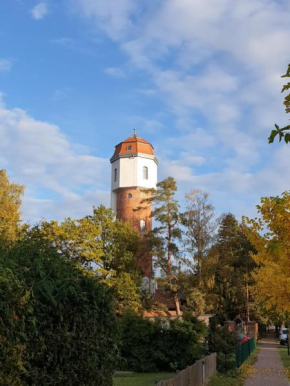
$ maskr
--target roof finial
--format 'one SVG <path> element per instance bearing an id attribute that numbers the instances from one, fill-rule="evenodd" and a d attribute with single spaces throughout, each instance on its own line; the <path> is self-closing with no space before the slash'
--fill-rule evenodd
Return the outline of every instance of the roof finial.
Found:
<path id="1" fill-rule="evenodd" d="M 136 136 L 136 127 L 134 127 L 134 136 Z"/>

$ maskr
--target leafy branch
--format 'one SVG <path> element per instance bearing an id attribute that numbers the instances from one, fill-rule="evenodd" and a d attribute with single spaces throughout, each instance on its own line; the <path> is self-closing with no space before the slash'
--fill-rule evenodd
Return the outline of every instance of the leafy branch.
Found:
<path id="1" fill-rule="evenodd" d="M 284 133 L 290 130 L 290 125 L 280 128 L 276 123 L 275 125 L 275 129 L 271 131 L 271 133 L 268 139 L 268 143 L 273 143 L 277 135 L 279 138 L 279 143 L 283 139 L 286 143 L 290 142 L 290 133 Z M 286 113 L 290 113 L 290 92 L 289 94 L 285 96 L 283 104 L 285 105 L 285 109 Z M 286 91 L 290 90 L 290 82 L 288 82 L 288 83 L 284 85 L 281 91 L 282 93 Z M 288 68 L 286 74 L 283 75 L 282 78 L 286 78 L 286 77 L 290 78 L 290 65 L 289 63 Z"/>

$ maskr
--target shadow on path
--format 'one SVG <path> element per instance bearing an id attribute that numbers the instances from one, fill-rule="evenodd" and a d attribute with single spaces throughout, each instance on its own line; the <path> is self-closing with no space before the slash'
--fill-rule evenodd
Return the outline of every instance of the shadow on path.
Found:
<path id="1" fill-rule="evenodd" d="M 290 383 L 287 378 L 284 369 L 278 350 L 279 344 L 273 333 L 271 333 L 257 345 L 260 349 L 258 354 L 256 363 L 254 365 L 254 372 L 245 382 L 244 386 L 281 386 L 290 385 Z"/>

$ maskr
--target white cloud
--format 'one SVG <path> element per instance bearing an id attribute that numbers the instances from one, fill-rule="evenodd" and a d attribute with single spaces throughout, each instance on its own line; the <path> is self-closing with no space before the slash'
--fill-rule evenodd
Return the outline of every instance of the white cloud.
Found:
<path id="1" fill-rule="evenodd" d="M 0 59 L 0 72 L 10 71 L 10 70 L 12 66 L 12 61 L 9 59 Z"/>
<path id="2" fill-rule="evenodd" d="M 163 131 L 162 140 L 154 144 L 160 163 L 160 179 L 173 174 L 179 183 L 181 192 L 195 187 L 210 191 L 223 210 L 232 210 L 239 214 L 252 210 L 253 205 L 258 203 L 261 196 L 279 194 L 289 187 L 290 174 L 288 166 L 289 146 L 267 145 L 267 137 L 274 123 L 287 123 L 282 104 L 280 75 L 284 73 L 289 60 L 288 45 L 290 38 L 289 16 L 290 4 L 289 0 L 246 0 L 234 2 L 230 0 L 177 0 L 152 2 L 127 0 L 101 0 L 67 0 L 79 6 L 83 16 L 89 19 L 97 32 L 104 31 L 127 55 L 132 66 L 144 74 L 146 85 L 136 85 L 149 97 L 160 98 L 166 106 L 165 110 L 176 117 L 170 128 L 182 129 L 182 134 Z M 139 117 L 140 125 L 157 122 L 166 127 L 161 119 Z"/>
<path id="3" fill-rule="evenodd" d="M 135 0 L 118 0 L 120 1 L 112 0 L 70 0 L 68 1 L 82 11 L 83 15 L 91 19 L 96 23 L 96 27 L 102 29 L 113 39 L 117 39 L 127 33 L 133 23 L 131 22 L 130 17 L 131 13 L 136 11 L 138 7 Z"/>
<path id="4" fill-rule="evenodd" d="M 40 20 L 44 18 L 48 12 L 48 8 L 46 3 L 44 2 L 40 2 L 32 8 L 31 13 L 32 17 L 36 20 Z"/>
<path id="5" fill-rule="evenodd" d="M 86 215 L 89 208 L 102 202 L 108 203 L 109 194 L 108 190 L 110 175 L 110 168 L 108 160 L 85 153 L 81 147 L 82 152 L 75 150 L 79 147 L 69 142 L 58 127 L 49 123 L 37 120 L 30 116 L 23 110 L 17 108 L 9 109 L 1 101 L 0 106 L 0 152 L 2 160 L 1 165 L 6 168 L 14 181 L 24 184 L 27 188 L 24 203 L 23 213 L 25 219 L 36 220 L 43 216 L 51 218 L 61 218 L 68 216 Z"/>
<path id="6" fill-rule="evenodd" d="M 124 78 L 125 76 L 124 72 L 119 68 L 115 67 L 109 67 L 105 69 L 104 72 L 108 75 L 115 78 Z"/>

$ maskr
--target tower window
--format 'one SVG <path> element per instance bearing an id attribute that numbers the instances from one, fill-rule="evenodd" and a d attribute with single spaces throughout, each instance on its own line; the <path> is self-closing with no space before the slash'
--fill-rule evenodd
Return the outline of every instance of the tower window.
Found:
<path id="1" fill-rule="evenodd" d="M 143 169 L 143 179 L 146 179 L 147 181 L 148 177 L 148 167 L 144 166 Z"/>
<path id="2" fill-rule="evenodd" d="M 130 193 L 128 193 L 127 198 L 130 199 L 132 198 L 132 194 Z"/>
<path id="3" fill-rule="evenodd" d="M 145 220 L 140 220 L 140 230 L 143 234 L 146 230 L 146 224 Z"/>
<path id="4" fill-rule="evenodd" d="M 132 150 L 132 146 L 130 145 L 126 147 L 127 152 L 128 151 L 131 151 Z"/>
<path id="5" fill-rule="evenodd" d="M 117 168 L 115 168 L 114 171 L 114 182 L 118 181 L 117 180 Z"/>

